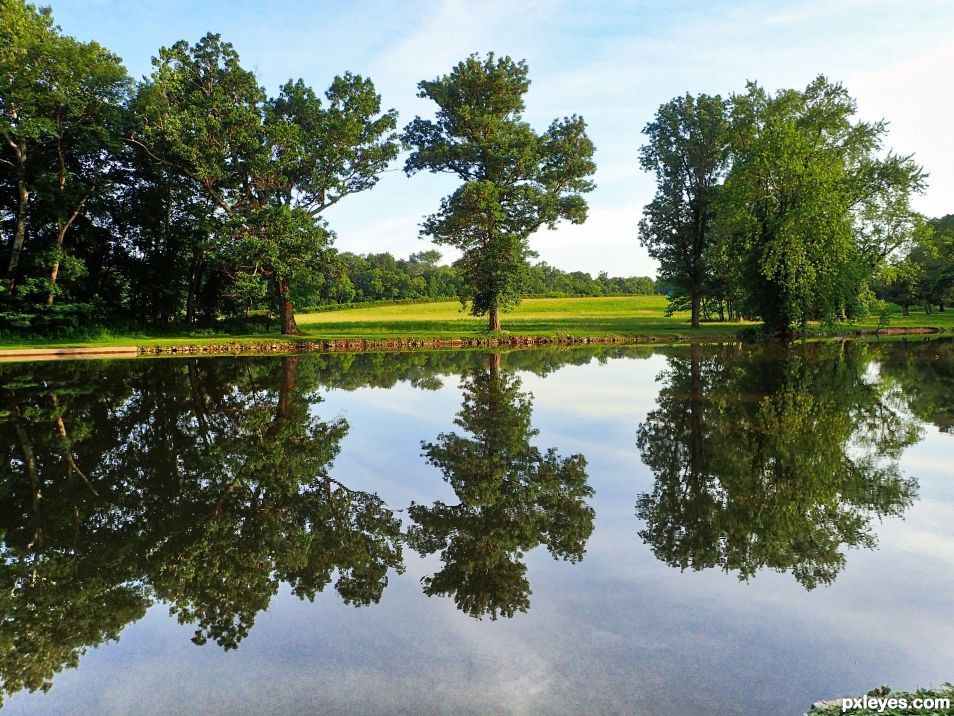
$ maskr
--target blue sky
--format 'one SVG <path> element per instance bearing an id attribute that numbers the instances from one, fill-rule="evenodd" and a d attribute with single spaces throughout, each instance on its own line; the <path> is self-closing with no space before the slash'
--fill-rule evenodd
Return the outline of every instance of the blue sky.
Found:
<path id="1" fill-rule="evenodd" d="M 954 96 L 954 3 L 949 0 L 808 0 L 799 2 L 570 2 L 562 0 L 438 0 L 319 2 L 144 0 L 53 0 L 54 16 L 65 32 L 84 40 L 95 39 L 121 56 L 133 77 L 146 75 L 158 48 L 184 38 L 192 43 L 211 30 L 235 45 L 246 67 L 255 71 L 262 85 L 272 94 L 286 78 L 301 78 L 321 92 L 336 74 L 350 71 L 372 77 L 386 107 L 397 108 L 402 126 L 416 115 L 429 116 L 434 106 L 416 96 L 416 83 L 443 74 L 470 53 L 492 51 L 528 61 L 532 83 L 527 98 L 527 120 L 542 130 L 556 116 L 583 115 L 597 149 L 597 189 L 589 195 L 590 217 L 586 224 L 538 232 L 530 241 L 542 259 L 565 270 L 608 271 L 614 275 L 653 274 L 656 266 L 637 241 L 636 225 L 653 192 L 653 178 L 639 171 L 636 158 L 642 130 L 660 104 L 686 91 L 727 94 L 741 90 L 750 78 L 769 88 L 802 87 L 820 73 L 843 83 L 858 101 L 860 118 L 889 120 L 888 148 L 915 156 L 930 174 L 928 190 L 914 205 L 932 217 L 954 212 Z M 408 180 L 400 169 L 403 160 L 372 191 L 346 199 L 327 213 L 339 249 L 362 253 L 389 251 L 400 257 L 432 246 L 417 237 L 418 224 L 456 184 L 449 176 L 418 175 Z"/>

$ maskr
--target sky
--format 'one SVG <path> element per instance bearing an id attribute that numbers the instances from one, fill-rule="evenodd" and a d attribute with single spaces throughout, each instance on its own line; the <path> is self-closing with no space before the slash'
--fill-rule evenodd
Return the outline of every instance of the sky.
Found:
<path id="1" fill-rule="evenodd" d="M 542 132 L 555 117 L 583 115 L 596 148 L 596 189 L 588 195 L 589 217 L 585 224 L 538 231 L 529 241 L 541 260 L 563 269 L 615 275 L 654 275 L 657 266 L 638 241 L 637 224 L 654 191 L 654 177 L 639 170 L 636 153 L 644 138 L 641 132 L 661 104 L 685 92 L 731 95 L 752 79 L 770 90 L 805 87 L 819 73 L 844 84 L 857 101 L 859 119 L 889 121 L 885 149 L 914 156 L 929 174 L 927 191 L 913 201 L 916 209 L 931 217 L 954 213 L 954 92 L 954 3 L 950 0 L 839 0 L 695 2 L 524 0 L 369 0 L 298 2 L 266 0 L 51 0 L 55 19 L 66 34 L 103 44 L 120 56 L 135 79 L 148 75 L 157 49 L 183 39 L 193 43 L 211 30 L 233 44 L 245 65 L 272 96 L 288 78 L 300 79 L 322 92 L 336 75 L 349 71 L 372 78 L 386 108 L 398 109 L 400 128 L 416 116 L 433 117 L 434 104 L 417 96 L 416 83 L 443 75 L 469 54 L 491 52 L 527 61 L 531 80 L 524 118 Z M 373 190 L 348 197 L 325 213 L 339 250 L 363 253 L 388 251 L 399 257 L 434 247 L 418 236 L 419 224 L 457 184 L 452 175 L 403 175 L 403 154 Z M 437 247 L 448 261 L 456 256 L 448 247 Z"/>

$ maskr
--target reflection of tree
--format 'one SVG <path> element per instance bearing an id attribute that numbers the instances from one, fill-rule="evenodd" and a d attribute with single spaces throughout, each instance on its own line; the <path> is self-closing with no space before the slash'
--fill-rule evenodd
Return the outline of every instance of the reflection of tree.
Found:
<path id="1" fill-rule="evenodd" d="M 367 604 L 379 600 L 390 568 L 401 570 L 401 522 L 376 495 L 349 489 L 326 474 L 348 425 L 341 419 L 322 421 L 314 416 L 316 373 L 305 360 L 289 358 L 281 360 L 151 361 L 129 364 L 6 367 L 0 370 L 4 392 L 0 415 L 0 515 L 0 693 L 47 688 L 54 673 L 75 663 L 86 647 L 118 636 L 125 624 L 139 618 L 153 599 L 165 599 L 181 621 L 197 623 L 196 642 L 212 638 L 226 648 L 235 647 L 284 580 L 300 598 L 312 599 L 331 582 L 347 604 Z"/>
<path id="2" fill-rule="evenodd" d="M 784 349 L 778 354 L 767 350 L 717 349 L 705 356 L 702 346 L 669 356 L 657 407 L 638 429 L 637 442 L 644 462 L 655 474 L 654 492 L 639 496 L 636 515 L 647 524 L 640 534 L 661 560 L 671 565 L 695 570 L 718 566 L 747 580 L 763 567 L 789 572 L 808 589 L 832 582 L 845 564 L 844 547 L 874 547 L 871 518 L 902 514 L 915 497 L 916 481 L 900 475 L 895 460 L 903 447 L 918 440 L 918 427 L 903 416 L 896 394 L 867 379 L 868 348 L 860 344 L 826 344 Z"/>
<path id="3" fill-rule="evenodd" d="M 954 341 L 948 339 L 890 344 L 885 347 L 879 358 L 880 367 L 886 379 L 894 382 L 905 396 L 910 410 L 919 418 L 936 425 L 941 432 L 954 434 Z"/>
<path id="4" fill-rule="evenodd" d="M 281 580 L 289 581 L 295 594 L 312 600 L 339 573 L 334 587 L 348 603 L 367 604 L 379 600 L 389 567 L 401 568 L 400 522 L 375 495 L 353 491 L 333 480 L 326 472 L 348 427 L 344 421 L 320 422 L 309 409 L 319 399 L 301 388 L 301 358 L 285 358 L 279 370 L 260 375 L 250 371 L 236 383 L 225 386 L 189 375 L 190 426 L 199 427 L 200 435 L 185 434 L 182 443 L 192 459 L 183 461 L 183 451 L 173 450 L 161 474 L 179 476 L 162 497 L 163 505 L 146 506 L 154 562 L 161 566 L 152 571 L 156 595 L 170 603 L 182 622 L 197 622 L 196 642 L 211 638 L 227 648 L 234 647 L 248 632 L 257 613 L 267 607 Z M 160 432 L 126 454 L 152 465 L 163 436 Z M 167 510 L 167 503 L 176 504 L 176 511 Z"/>
<path id="5" fill-rule="evenodd" d="M 436 442 L 421 444 L 427 461 L 440 469 L 460 500 L 458 504 L 411 505 L 409 515 L 416 524 L 409 529 L 409 543 L 422 554 L 440 551 L 444 567 L 423 581 L 427 595 L 453 595 L 459 608 L 472 616 L 511 616 L 528 608 L 530 591 L 523 554 L 543 543 L 554 557 L 578 562 L 592 531 L 594 512 L 583 500 L 593 493 L 588 484 L 584 456 L 577 454 L 562 459 L 553 447 L 543 453 L 529 442 L 539 432 L 531 427 L 531 395 L 520 390 L 520 379 L 499 371 L 499 355 L 488 369 L 463 378 L 464 403 L 454 423 L 471 435 L 440 433 Z"/>
<path id="6" fill-rule="evenodd" d="M 50 689 L 52 676 L 61 669 L 75 666 L 86 647 L 117 637 L 126 624 L 143 616 L 149 603 L 140 579 L 140 561 L 110 512 L 102 508 L 100 497 L 87 476 L 85 452 L 103 450 L 108 440 L 91 427 L 105 413 L 105 406 L 96 405 L 97 381 L 82 380 L 74 365 L 59 366 L 60 381 L 53 380 L 53 371 L 4 370 L 0 384 L 4 385 L 0 403 L 0 547 L 0 697 L 24 689 Z M 71 405 L 80 405 L 78 421 L 72 420 Z"/>

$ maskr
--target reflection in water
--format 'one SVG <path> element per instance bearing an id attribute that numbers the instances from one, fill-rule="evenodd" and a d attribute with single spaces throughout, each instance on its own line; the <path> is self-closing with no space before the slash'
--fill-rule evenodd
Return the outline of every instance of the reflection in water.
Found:
<path id="1" fill-rule="evenodd" d="M 954 341 L 948 340 L 943 341 L 935 340 L 896 345 L 879 357 L 879 365 L 883 376 L 888 380 L 893 381 L 904 395 L 909 409 L 920 419 L 933 424 L 943 433 L 954 433 Z"/>
<path id="2" fill-rule="evenodd" d="M 153 598 L 166 601 L 182 623 L 195 623 L 197 644 L 211 638 L 226 649 L 236 647 L 284 580 L 300 598 L 312 599 L 337 575 L 334 587 L 348 604 L 367 604 L 379 600 L 390 568 L 402 570 L 400 522 L 376 495 L 349 489 L 326 475 L 348 426 L 344 420 L 320 421 L 309 410 L 317 401 L 315 376 L 298 357 L 269 361 L 150 361 L 129 372 L 122 366 L 105 364 L 92 380 L 71 363 L 5 376 L 4 401 L 0 514 L 4 524 L 0 573 L 0 693 L 49 688 L 51 676 L 65 666 L 74 666 L 85 647 L 116 637 L 126 624 L 141 617 Z"/>
<path id="3" fill-rule="evenodd" d="M 639 496 L 635 513 L 646 524 L 639 534 L 659 559 L 673 566 L 698 570 L 717 566 L 746 580 L 763 568 L 790 572 L 806 589 L 833 582 L 845 563 L 845 548 L 875 546 L 871 518 L 901 515 L 916 496 L 917 482 L 900 474 L 895 461 L 903 448 L 919 440 L 919 426 L 906 416 L 900 392 L 867 373 L 872 349 L 861 343 L 809 345 L 777 350 L 693 346 L 689 352 L 670 355 L 656 406 L 638 430 L 637 443 L 644 463 L 655 473 L 654 492 Z"/>
<path id="4" fill-rule="evenodd" d="M 544 544 L 555 558 L 579 561 L 594 527 L 585 458 L 533 446 L 532 399 L 514 371 L 546 375 L 564 365 L 652 355 L 654 348 L 605 347 L 518 352 L 495 358 L 469 352 L 0 365 L 0 695 L 48 688 L 55 673 L 75 665 L 86 648 L 117 637 L 155 601 L 164 601 L 180 621 L 194 625 L 196 642 L 236 648 L 284 582 L 301 599 L 313 599 L 330 585 L 347 604 L 366 605 L 379 601 L 392 571 L 403 572 L 403 545 L 441 557 L 440 570 L 423 580 L 425 594 L 450 596 L 470 616 L 510 617 L 530 606 L 525 553 Z M 764 567 L 791 572 L 806 588 L 832 582 L 844 565 L 846 549 L 874 545 L 873 518 L 901 514 L 915 498 L 916 482 L 899 474 L 896 459 L 920 434 L 912 414 L 950 433 L 954 423 L 954 342 L 907 345 L 821 344 L 781 350 L 717 347 L 664 350 L 668 362 L 656 405 L 638 431 L 637 445 L 655 480 L 651 494 L 640 495 L 636 513 L 646 523 L 640 534 L 660 560 L 683 569 L 719 567 L 747 579 Z M 411 504 L 408 528 L 379 496 L 342 484 L 328 473 L 350 426 L 341 418 L 321 420 L 319 388 L 389 387 L 401 382 L 432 391 L 459 374 L 464 398 L 454 430 L 422 444 L 423 454 L 454 490 L 457 504 Z"/>
<path id="5" fill-rule="evenodd" d="M 543 543 L 554 557 L 575 562 L 583 558 L 585 545 L 593 529 L 594 511 L 583 501 L 594 493 L 588 484 L 584 458 L 580 453 L 561 458 L 553 447 L 543 453 L 529 442 L 539 432 L 531 427 L 532 395 L 521 390 L 520 379 L 499 369 L 500 355 L 490 359 L 488 368 L 467 375 L 462 379 L 463 405 L 454 423 L 469 434 L 441 433 L 435 443 L 421 443 L 427 461 L 441 470 L 445 479 L 453 488 L 460 503 L 451 506 L 439 501 L 430 506 L 414 504 L 407 511 L 415 524 L 409 530 L 409 544 L 417 551 L 428 554 L 440 551 L 444 567 L 423 581 L 426 595 L 453 596 L 459 608 L 475 618 L 509 616 L 528 609 L 530 591 L 523 554 Z"/>

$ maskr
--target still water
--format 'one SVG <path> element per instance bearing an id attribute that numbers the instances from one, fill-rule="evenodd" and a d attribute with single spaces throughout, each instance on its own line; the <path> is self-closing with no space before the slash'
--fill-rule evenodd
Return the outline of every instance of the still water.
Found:
<path id="1" fill-rule="evenodd" d="M 860 693 L 884 682 L 899 688 L 940 684 L 954 675 L 954 342 L 836 343 L 774 348 L 711 345 L 680 348 L 608 347 L 507 353 L 421 353 L 0 364 L 0 550 L 0 693 L 6 714 L 230 714 L 441 713 L 800 714 L 816 699 Z"/>

